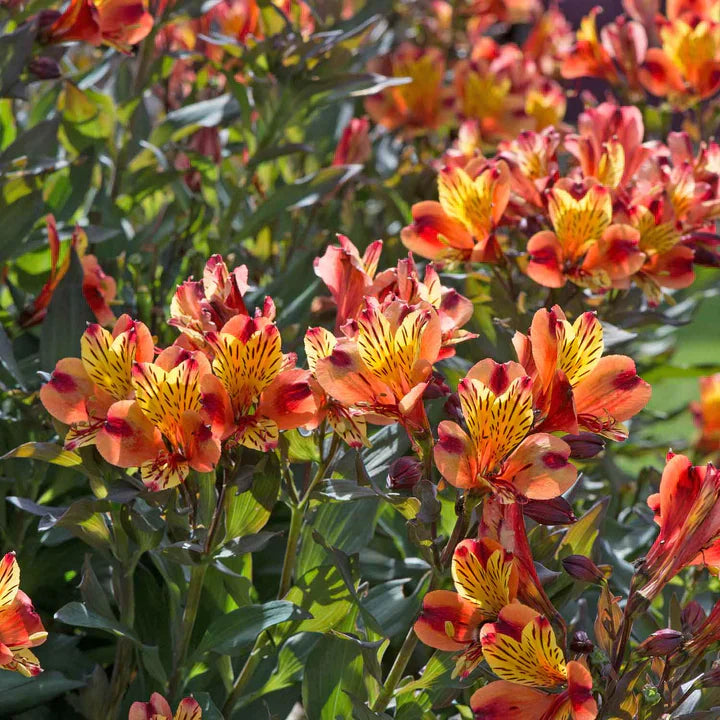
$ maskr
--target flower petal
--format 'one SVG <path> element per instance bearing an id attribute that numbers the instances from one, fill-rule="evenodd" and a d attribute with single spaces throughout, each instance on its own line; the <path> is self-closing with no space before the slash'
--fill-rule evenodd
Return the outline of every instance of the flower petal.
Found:
<path id="1" fill-rule="evenodd" d="M 477 629 L 485 618 L 481 610 L 474 604 L 464 599 L 455 592 L 444 590 L 435 590 L 426 594 L 423 600 L 423 606 L 420 616 L 414 626 L 415 633 L 422 642 L 431 647 L 447 651 L 463 650 L 476 636 Z"/>
<path id="2" fill-rule="evenodd" d="M 555 697 L 536 689 L 520 686 L 514 683 L 502 680 L 492 682 L 476 691 L 470 699 L 470 704 L 476 720 L 543 720 L 554 703 Z"/>
<path id="3" fill-rule="evenodd" d="M 471 440 L 461 427 L 452 421 L 442 421 L 438 427 L 438 441 L 434 448 L 434 457 L 435 463 L 442 476 L 452 485 L 459 488 L 471 488 L 477 486 L 477 463 L 475 457 L 475 448 Z"/>

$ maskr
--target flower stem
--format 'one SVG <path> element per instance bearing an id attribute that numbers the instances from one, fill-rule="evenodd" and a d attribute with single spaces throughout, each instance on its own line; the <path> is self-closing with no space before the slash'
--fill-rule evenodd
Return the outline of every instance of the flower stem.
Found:
<path id="1" fill-rule="evenodd" d="M 304 512 L 300 505 L 296 505 L 291 508 L 291 518 L 283 564 L 281 578 L 278 591 L 278 598 L 283 598 L 290 588 L 292 580 L 292 576 L 296 562 L 299 538 L 302 528 Z"/>
<path id="2" fill-rule="evenodd" d="M 200 603 L 204 581 L 207 569 L 207 564 L 203 562 L 192 567 L 186 605 L 183 615 L 180 639 L 175 657 L 173 674 L 169 683 L 169 695 L 174 698 L 182 689 L 181 679 L 182 669 L 186 659 Z"/>
<path id="3" fill-rule="evenodd" d="M 418 640 L 412 625 L 391 668 L 380 693 L 372 705 L 371 710 L 375 712 L 383 712 L 391 700 L 417 644 Z"/>
<path id="4" fill-rule="evenodd" d="M 225 718 L 230 718 L 233 710 L 241 697 L 246 686 L 254 673 L 262 658 L 262 651 L 267 641 L 263 633 L 261 633 L 256 640 L 254 645 L 243 667 L 234 682 L 232 688 L 222 709 L 222 713 Z"/>

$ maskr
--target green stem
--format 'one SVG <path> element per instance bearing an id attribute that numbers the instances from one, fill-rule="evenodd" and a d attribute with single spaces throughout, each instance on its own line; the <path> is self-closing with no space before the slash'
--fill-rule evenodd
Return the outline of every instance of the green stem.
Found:
<path id="1" fill-rule="evenodd" d="M 262 632 L 258 637 L 242 669 L 233 684 L 232 689 L 223 707 L 222 712 L 223 716 L 229 720 L 236 705 L 241 697 L 246 686 L 253 675 L 262 658 L 262 651 L 267 641 L 264 634 Z"/>
<path id="2" fill-rule="evenodd" d="M 281 578 L 278 591 L 278 598 L 280 599 L 284 597 L 290 588 L 292 580 L 292 576 L 296 562 L 299 539 L 302 528 L 304 514 L 304 510 L 299 504 L 291 508 L 291 518 L 286 548 L 283 563 Z"/>
<path id="3" fill-rule="evenodd" d="M 183 615 L 180 639 L 175 657 L 173 673 L 169 683 L 169 694 L 173 699 L 182 689 L 181 676 L 183 666 L 187 656 L 198 611 L 206 572 L 208 565 L 203 562 L 192 567 L 186 605 Z"/>
<path id="4" fill-rule="evenodd" d="M 413 627 L 411 627 L 396 658 L 384 683 L 381 691 L 371 708 L 375 712 L 383 712 L 391 700 L 417 644 L 418 640 Z"/>
<path id="5" fill-rule="evenodd" d="M 133 658 L 134 648 L 133 641 L 125 637 L 118 639 L 114 661 L 107 706 L 102 720 L 112 720 L 117 717 L 119 708 L 130 682 L 133 670 Z M 115 585 L 116 590 L 121 622 L 128 627 L 133 627 L 135 615 L 134 573 L 135 562 L 131 560 L 129 564 L 120 563 L 117 568 L 118 572 L 117 581 Z"/>

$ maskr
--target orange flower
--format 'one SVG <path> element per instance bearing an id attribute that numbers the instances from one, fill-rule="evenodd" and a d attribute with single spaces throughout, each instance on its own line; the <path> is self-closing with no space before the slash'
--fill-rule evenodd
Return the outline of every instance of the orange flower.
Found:
<path id="1" fill-rule="evenodd" d="M 651 387 L 637 375 L 634 362 L 628 356 L 612 355 L 603 357 L 603 332 L 601 323 L 593 313 L 588 312 L 581 315 L 571 325 L 559 305 L 550 310 L 542 309 L 535 313 L 528 337 L 516 332 L 513 342 L 519 361 L 533 378 L 534 405 L 538 411 L 536 427 L 548 431 L 562 430 L 576 434 L 580 428 L 618 440 L 627 438 L 627 430 L 621 423 L 630 419 L 644 408 L 651 395 Z"/>
<path id="2" fill-rule="evenodd" d="M 199 472 L 210 472 L 220 458 L 220 440 L 232 431 L 230 402 L 220 382 L 213 375 L 207 358 L 200 352 L 190 353 L 176 345 L 161 352 L 154 362 L 135 362 L 132 369 L 132 388 L 136 398 L 116 402 L 109 407 L 106 419 L 96 438 L 97 451 L 112 465 L 127 468 L 139 466 L 143 482 L 152 491 L 175 487 L 183 482 L 191 468 Z"/>
<path id="3" fill-rule="evenodd" d="M 645 257 L 638 247 L 639 233 L 631 226 L 612 223 L 612 202 L 609 189 L 593 184 L 578 197 L 557 185 L 549 192 L 548 213 L 553 229 L 539 232 L 531 237 L 527 246 L 529 260 L 526 272 L 533 280 L 546 287 L 556 288 L 563 287 L 568 279 L 577 285 L 598 289 L 628 286 L 630 277 L 642 267 Z"/>
<path id="4" fill-rule="evenodd" d="M 458 392 L 468 434 L 454 421 L 442 421 L 438 428 L 438 441 L 435 447 L 435 462 L 440 472 L 447 481 L 455 487 L 495 492 L 512 500 L 517 496 L 533 499 L 550 499 L 562 494 L 576 481 L 576 470 L 568 460 L 571 450 L 562 440 L 546 433 L 529 434 L 534 421 L 532 402 L 532 382 L 521 365 L 511 362 L 500 365 L 489 359 L 477 363 L 459 384 Z"/>
<path id="5" fill-rule="evenodd" d="M 159 693 L 153 693 L 149 702 L 136 702 L 132 704 L 129 713 L 128 720 L 201 720 L 202 716 L 202 710 L 200 706 L 193 698 L 189 697 L 182 699 L 174 716 L 169 704 Z"/>
<path id="6" fill-rule="evenodd" d="M 698 21 L 676 18 L 663 24 L 660 28 L 661 47 L 648 49 L 645 62 L 640 72 L 640 80 L 650 92 L 661 97 L 667 97 L 674 106 L 684 108 L 715 95 L 720 88 L 720 22 L 704 19 Z"/>
<path id="7" fill-rule="evenodd" d="M 421 280 L 411 252 L 407 258 L 398 261 L 397 267 L 386 270 L 378 274 L 367 293 L 368 296 L 376 297 L 383 305 L 397 299 L 409 305 L 414 305 L 423 302 L 430 304 L 437 311 L 442 331 L 442 348 L 438 359 L 444 359 L 455 355 L 454 345 L 476 337 L 477 335 L 461 329 L 473 316 L 473 306 L 471 301 L 454 290 L 443 286 L 433 264 L 426 265 L 424 279 Z"/>
<path id="8" fill-rule="evenodd" d="M 696 444 L 700 451 L 706 453 L 715 453 L 720 451 L 720 373 L 711 376 L 700 378 L 700 401 L 691 406 L 695 421 L 700 431 L 700 436 Z"/>
<path id="9" fill-rule="evenodd" d="M 179 285 L 171 302 L 169 324 L 178 328 L 192 340 L 202 347 L 205 341 L 205 334 L 212 331 L 217 331 L 231 319 L 237 315 L 249 315 L 243 299 L 249 288 L 247 267 L 243 264 L 230 272 L 220 255 L 212 255 L 205 265 L 202 281 L 195 281 L 191 278 Z"/>
<path id="10" fill-rule="evenodd" d="M 599 39 L 597 30 L 596 17 L 601 8 L 596 8 L 582 19 L 579 30 L 577 32 L 575 45 L 564 59 L 561 69 L 562 77 L 569 79 L 588 77 L 600 77 L 612 83 L 617 81 L 617 74 L 610 55 Z"/>
<path id="11" fill-rule="evenodd" d="M 401 129 L 408 136 L 424 134 L 441 126 L 449 115 L 450 94 L 443 86 L 445 70 L 445 58 L 438 48 L 422 49 L 406 41 L 390 54 L 373 60 L 369 66 L 369 70 L 391 78 L 410 78 L 410 82 L 390 87 L 365 99 L 365 108 L 372 119 L 390 130 Z"/>
<path id="12" fill-rule="evenodd" d="M 429 259 L 468 260 L 476 262 L 492 262 L 498 259 L 501 251 L 493 233 L 507 207 L 510 194 L 510 178 L 507 165 L 502 161 L 487 167 L 483 159 L 470 162 L 465 168 L 449 167 L 439 173 L 438 180 L 439 202 L 427 201 L 412 206 L 413 224 L 403 229 L 401 233 L 402 242 L 412 252 Z"/>
<path id="13" fill-rule="evenodd" d="M 720 473 L 711 463 L 704 467 L 695 467 L 686 456 L 668 453 L 667 462 L 661 479 L 659 492 L 648 498 L 648 504 L 655 513 L 660 529 L 658 536 L 644 559 L 640 572 L 647 582 L 638 592 L 650 601 L 657 596 L 668 582 L 689 564 L 706 564 L 717 570 L 720 565 Z"/>
<path id="14" fill-rule="evenodd" d="M 84 297 L 99 323 L 106 326 L 115 320 L 115 316 L 109 305 L 114 300 L 116 293 L 116 284 L 114 279 L 106 274 L 100 266 L 96 256 L 86 253 L 88 242 L 86 233 L 78 226 L 74 229 L 68 251 L 61 263 L 60 260 L 61 244 L 54 215 L 46 215 L 46 221 L 51 259 L 50 277 L 32 303 L 21 315 L 20 324 L 25 328 L 43 321 L 54 292 L 69 268 L 73 252 L 77 252 L 83 269 L 82 293 Z"/>
<path id="15" fill-rule="evenodd" d="M 95 443 L 97 432 L 103 427 L 109 407 L 118 400 L 128 400 L 134 397 L 132 382 L 132 367 L 135 362 L 151 362 L 154 356 L 154 344 L 149 331 L 144 324 L 133 320 L 127 315 L 123 315 L 117 321 L 111 333 L 96 324 L 90 325 L 81 338 L 81 358 L 64 358 L 58 362 L 48 382 L 41 388 L 40 399 L 48 412 L 59 421 L 70 426 L 65 437 L 65 448 L 70 450 Z"/>
<path id="16" fill-rule="evenodd" d="M 411 432 L 427 430 L 427 420 L 421 399 L 430 377 L 433 365 L 440 355 L 441 334 L 440 321 L 433 307 L 424 303 L 411 307 L 397 300 L 382 307 L 375 298 L 367 298 L 357 321 L 357 334 L 352 338 L 338 339 L 330 354 L 317 359 L 315 374 L 324 391 L 342 405 L 363 412 L 369 421 L 384 424 L 394 421 L 402 422 Z"/>
<path id="17" fill-rule="evenodd" d="M 42 670 L 38 660 L 30 649 L 45 642 L 47 635 L 39 616 L 35 611 L 29 597 L 19 589 L 20 583 L 20 569 L 13 552 L 6 554 L 0 561 L 0 669 L 15 671 L 27 677 L 38 675 Z"/>
<path id="18" fill-rule="evenodd" d="M 586 666 L 578 661 L 565 662 L 549 621 L 532 609 L 519 603 L 512 603 L 502 609 L 496 622 L 484 625 L 480 632 L 483 654 L 491 669 L 502 680 L 492 682 L 474 693 L 469 702 L 476 718 L 488 720 L 594 720 L 599 710 L 592 694 L 592 678 Z"/>
<path id="19" fill-rule="evenodd" d="M 86 42 L 97 46 L 105 44 L 127 53 L 150 33 L 155 19 L 147 10 L 147 3 L 143 0 L 71 0 L 70 5 L 48 30 L 46 41 L 53 43 L 76 41 Z"/>
<path id="20" fill-rule="evenodd" d="M 367 438 L 367 428 L 366 421 L 361 411 L 345 406 L 326 393 L 316 379 L 318 361 L 331 356 L 338 342 L 337 338 L 324 328 L 318 327 L 308 328 L 305 335 L 304 344 L 308 365 L 313 377 L 312 388 L 318 403 L 318 423 L 325 417 L 335 433 L 340 437 L 351 447 L 359 449 L 370 444 Z"/>
<path id="21" fill-rule="evenodd" d="M 596 107 L 585 110 L 578 118 L 578 133 L 565 136 L 565 148 L 578 159 L 584 177 L 594 177 L 602 184 L 614 188 L 625 183 L 635 175 L 642 164 L 653 152 L 649 146 L 643 145 L 644 127 L 641 111 L 636 106 L 618 106 L 612 103 L 602 103 Z"/>
<path id="22" fill-rule="evenodd" d="M 496 619 L 502 608 L 517 599 L 518 573 L 511 554 L 506 552 L 500 544 L 488 538 L 477 540 L 467 539 L 458 544 L 454 552 L 452 562 L 452 575 L 456 591 L 435 590 L 425 594 L 421 614 L 414 626 L 415 633 L 422 642 L 431 647 L 446 651 L 459 651 L 454 675 L 465 677 L 471 673 L 482 659 L 482 649 L 479 633 L 483 623 Z"/>
<path id="23" fill-rule="evenodd" d="M 345 235 L 337 235 L 340 246 L 328 246 L 323 256 L 314 260 L 314 273 L 321 278 L 330 291 L 333 300 L 337 308 L 335 326 L 338 330 L 348 321 L 356 318 L 361 309 L 363 300 L 373 281 L 382 249 L 382 241 L 378 240 L 369 245 L 362 257 L 354 244 Z"/>

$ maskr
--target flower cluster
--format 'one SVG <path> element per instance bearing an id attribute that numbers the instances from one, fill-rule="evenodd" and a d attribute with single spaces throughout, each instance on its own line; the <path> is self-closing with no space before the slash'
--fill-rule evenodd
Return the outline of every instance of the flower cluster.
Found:
<path id="1" fill-rule="evenodd" d="M 401 232 L 403 243 L 416 254 L 435 260 L 494 262 L 519 254 L 518 266 L 535 282 L 549 288 L 560 288 L 569 282 L 596 293 L 638 285 L 653 304 L 659 303 L 665 289 L 687 288 L 694 281 L 694 262 L 705 262 L 717 243 L 714 223 L 720 212 L 718 146 L 713 142 L 694 153 L 687 133 L 671 133 L 666 143 L 643 142 L 644 128 L 641 112 L 635 107 L 603 103 L 580 114 L 577 132 L 560 134 L 556 129 L 521 133 L 515 140 L 500 143 L 496 157 L 486 159 L 478 150 L 461 143 L 446 155 L 446 164 L 438 174 L 439 202 L 425 201 L 412 206 L 413 222 Z"/>
<path id="2" fill-rule="evenodd" d="M 181 700 L 175 713 L 173 715 L 170 705 L 163 696 L 158 693 L 153 693 L 149 702 L 136 702 L 132 704 L 129 713 L 128 720 L 201 720 L 202 716 L 202 710 L 199 704 L 192 697 L 187 697 Z"/>

